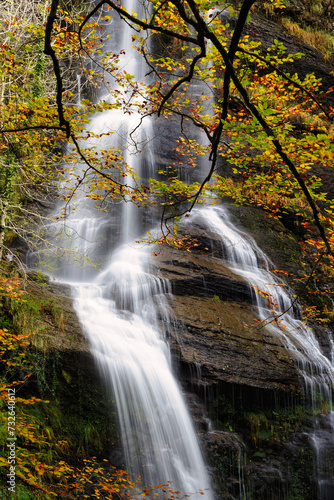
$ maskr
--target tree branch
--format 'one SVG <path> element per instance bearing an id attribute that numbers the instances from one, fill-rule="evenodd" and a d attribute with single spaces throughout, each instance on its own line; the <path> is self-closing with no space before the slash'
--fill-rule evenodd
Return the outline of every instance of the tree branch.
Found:
<path id="1" fill-rule="evenodd" d="M 34 130 L 59 130 L 63 131 L 67 134 L 67 128 L 63 126 L 38 125 L 34 126 L 20 127 L 13 129 L 0 129 L 0 134 L 11 133 Z"/>
<path id="2" fill-rule="evenodd" d="M 231 44 L 229 49 L 228 56 L 230 63 L 231 64 L 226 66 L 226 70 L 224 78 L 223 95 L 223 106 L 221 118 L 225 121 L 228 111 L 228 105 L 230 85 L 231 74 L 231 70 L 230 65 L 233 66 L 233 62 L 244 27 L 250 10 L 252 6 L 256 0 L 245 0 L 242 5 L 238 18 L 236 26 L 232 37 Z"/>
<path id="3" fill-rule="evenodd" d="M 257 329 L 258 331 L 270 324 L 274 322 L 278 322 L 276 321 L 283 316 L 294 307 L 295 303 L 296 304 L 307 288 L 313 276 L 313 275 L 321 260 L 324 256 L 324 252 L 321 252 L 318 258 L 314 264 L 308 277 L 306 281 L 303 286 L 302 290 L 296 295 L 292 301 L 290 306 L 279 314 L 274 316 L 274 318 L 269 317 L 263 320 L 261 320 L 261 326 Z"/>
<path id="4" fill-rule="evenodd" d="M 192 80 L 196 64 L 202 58 L 206 56 L 206 51 L 204 38 L 200 33 L 198 36 L 198 44 L 202 51 L 194 57 L 191 63 L 188 74 L 176 82 L 172 88 L 169 91 L 163 98 L 160 104 L 158 111 L 158 117 L 160 116 L 162 109 L 164 105 L 168 100 L 181 85 L 186 82 L 190 82 Z"/>
<path id="5" fill-rule="evenodd" d="M 71 130 L 69 121 L 65 119 L 62 99 L 63 89 L 63 85 L 59 63 L 55 52 L 51 45 L 51 38 L 53 26 L 56 19 L 58 6 L 59 6 L 59 0 L 52 0 L 50 12 L 48 16 L 46 25 L 45 30 L 45 39 L 44 54 L 49 55 L 51 58 L 53 63 L 54 73 L 56 77 L 57 84 L 56 97 L 57 106 L 59 119 L 59 123 L 61 127 L 65 127 L 66 131 L 66 137 L 69 138 L 71 133 Z"/>
<path id="6" fill-rule="evenodd" d="M 124 9 L 116 4 L 111 0 L 103 0 L 97 4 L 97 5 L 86 17 L 84 21 L 80 25 L 78 34 L 80 39 L 82 30 L 91 17 L 105 4 L 107 4 L 121 16 L 127 19 L 138 26 L 145 30 L 150 30 L 158 32 L 172 37 L 186 42 L 191 43 L 197 44 L 196 38 L 179 34 L 151 23 L 146 22 L 138 19 L 130 14 Z"/>

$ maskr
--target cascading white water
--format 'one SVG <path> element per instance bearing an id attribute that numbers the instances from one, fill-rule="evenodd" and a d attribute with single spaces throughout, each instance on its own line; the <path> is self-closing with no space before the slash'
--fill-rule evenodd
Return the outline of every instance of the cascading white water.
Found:
<path id="1" fill-rule="evenodd" d="M 304 380 L 306 393 L 311 400 L 315 413 L 320 411 L 315 405 L 323 403 L 327 408 L 326 424 L 327 430 L 319 429 L 316 421 L 314 430 L 310 437 L 317 455 L 317 472 L 319 492 L 319 498 L 329 500 L 333 492 L 334 482 L 330 472 L 331 468 L 330 464 L 326 464 L 328 457 L 334 448 L 334 415 L 332 398 L 334 385 L 334 368 L 333 359 L 328 359 L 323 353 L 312 329 L 307 326 L 302 320 L 296 318 L 294 313 L 298 308 L 293 302 L 293 298 L 285 284 L 277 279 L 270 271 L 272 264 L 253 239 L 233 225 L 225 208 L 221 207 L 210 207 L 199 210 L 195 209 L 185 224 L 198 224 L 209 232 L 217 235 L 218 239 L 222 241 L 222 248 L 227 264 L 234 273 L 240 276 L 248 282 L 253 292 L 254 303 L 265 328 L 280 338 L 287 348 L 291 350 L 299 371 Z M 328 340 L 333 343 L 332 336 Z"/>
<path id="2" fill-rule="evenodd" d="M 91 343 L 92 350 L 104 379 L 111 387 L 116 401 L 124 444 L 126 460 L 135 476 L 141 475 L 145 484 L 166 484 L 171 481 L 171 489 L 179 490 L 185 493 L 193 493 L 209 487 L 203 462 L 192 424 L 178 386 L 171 371 L 169 351 L 158 330 L 156 311 L 156 302 L 160 302 L 160 313 L 168 314 L 162 302 L 169 285 L 145 271 L 147 256 L 145 250 L 126 244 L 117 250 L 105 270 L 90 283 L 78 285 L 76 289 L 76 310 Z M 212 496 L 208 492 L 206 498 Z"/>
<path id="3" fill-rule="evenodd" d="M 117 204 L 108 216 L 96 210 L 95 203 L 87 198 L 87 187 L 83 184 L 78 188 L 67 209 L 68 215 L 65 221 L 53 223 L 49 230 L 65 249 L 78 250 L 79 254 L 102 261 L 102 273 L 88 263 L 86 269 L 75 265 L 72 261 L 60 263 L 53 272 L 53 276 L 72 285 L 77 314 L 87 336 L 104 381 L 110 388 L 116 403 L 124 447 L 125 461 L 134 478 L 141 476 L 143 485 L 169 484 L 171 489 L 196 498 L 205 490 L 205 498 L 210 500 L 212 496 L 206 470 L 194 429 L 178 384 L 173 376 L 168 346 L 159 330 L 157 313 L 168 323 L 167 307 L 164 302 L 169 283 L 149 273 L 149 259 L 147 251 L 134 241 L 143 230 L 142 223 L 136 215 L 137 207 L 125 200 L 120 211 Z M 130 116 L 116 110 L 106 112 L 92 120 L 87 129 L 95 137 L 103 132 L 101 140 L 91 140 L 90 145 L 96 152 L 113 147 L 122 150 L 124 160 L 140 174 L 143 160 L 137 156 L 131 133 L 141 118 L 135 111 Z M 123 22 L 122 46 L 125 52 L 121 61 L 122 69 L 139 77 L 138 59 L 131 47 L 131 37 L 128 25 Z M 146 125 L 135 139 L 141 145 L 149 141 L 150 123 L 146 119 Z M 146 164 L 152 164 L 152 151 L 146 147 Z M 131 185 L 132 179 L 130 174 L 125 179 L 126 185 Z M 132 11 L 133 5 L 127 5 L 128 10 Z M 43 251 L 33 257 L 39 258 Z M 82 167 L 78 165 L 78 176 Z"/>
<path id="4" fill-rule="evenodd" d="M 297 360 L 306 385 L 310 390 L 310 394 L 315 387 L 320 388 L 326 393 L 326 398 L 331 401 L 330 385 L 334 383 L 334 374 L 331 361 L 322 354 L 319 344 L 312 330 L 306 326 L 304 322 L 296 318 L 292 306 L 293 300 L 286 285 L 270 272 L 272 265 L 268 258 L 257 245 L 253 239 L 238 229 L 231 223 L 227 211 L 221 207 L 211 207 L 200 210 L 196 210 L 187 221 L 196 223 L 196 218 L 204 220 L 205 227 L 210 231 L 219 235 L 221 240 L 229 267 L 237 274 L 245 279 L 250 285 L 253 291 L 253 295 L 260 319 L 267 323 L 265 327 L 283 339 L 287 347 L 292 350 Z"/>

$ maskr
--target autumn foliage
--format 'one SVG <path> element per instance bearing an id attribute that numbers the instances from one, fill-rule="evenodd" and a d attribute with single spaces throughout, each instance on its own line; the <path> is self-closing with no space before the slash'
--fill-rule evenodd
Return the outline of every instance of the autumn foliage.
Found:
<path id="1" fill-rule="evenodd" d="M 64 197 L 68 202 L 83 181 L 91 183 L 90 195 L 104 210 L 121 199 L 140 205 L 157 204 L 162 207 L 162 217 L 169 219 L 187 211 L 196 203 L 228 196 L 237 203 L 256 205 L 278 218 L 288 207 L 305 218 L 305 224 L 314 225 L 316 231 L 314 243 L 331 254 L 333 208 L 322 187 L 322 180 L 316 173 L 316 168 L 329 169 L 333 160 L 332 108 L 327 104 L 333 88 L 322 89 L 321 81 L 313 74 L 304 78 L 284 72 L 285 65 L 303 57 L 301 53 L 289 54 L 280 41 L 265 49 L 242 30 L 255 1 L 239 2 L 237 8 L 227 4 L 219 9 L 214 2 L 188 2 L 184 8 L 179 2 L 148 2 L 145 18 L 141 19 L 121 6 L 109 0 L 99 2 L 92 11 L 65 10 L 57 1 L 47 8 L 27 9 L 22 17 L 8 11 L 3 21 L 2 70 L 2 148 L 13 152 L 1 170 L 6 178 L 3 197 L 6 232 L 29 232 L 13 222 L 13 212 L 27 214 L 27 209 L 14 201 L 22 190 L 37 186 L 46 195 L 51 178 L 66 178 Z M 85 128 L 92 115 L 113 110 L 138 115 L 138 128 L 141 116 L 178 116 L 183 123 L 189 123 L 205 133 L 198 140 L 184 132 L 174 146 L 181 162 L 173 163 L 155 179 L 143 183 L 136 169 L 125 162 L 122 152 L 113 146 L 98 149 L 98 140 L 114 133 L 108 130 L 96 135 Z M 146 81 L 140 81 L 122 68 L 123 47 L 116 53 L 105 49 L 110 35 L 103 27 L 120 16 L 133 26 L 132 41 L 139 55 L 143 57 L 151 77 Z M 199 158 L 208 157 L 209 168 L 201 181 L 190 184 L 180 180 L 178 173 L 184 164 L 196 171 Z M 51 148 L 67 141 L 74 143 L 74 147 L 67 149 L 67 156 L 49 153 Z M 96 102 L 89 97 L 95 95 L 94 87 L 102 87 L 112 94 Z M 191 87 L 193 79 L 204 84 L 200 96 L 192 97 Z M 75 77 L 79 72 L 84 83 L 79 107 L 77 81 Z M 222 175 L 219 167 L 228 163 L 234 175 L 227 177 Z M 284 10 L 284 1 L 271 1 L 273 9 Z M 12 193 L 8 193 L 9 175 L 13 178 Z M 165 40 L 156 52 L 157 39 Z M 31 48 L 31 40 L 37 40 L 36 49 Z M 82 163 L 82 170 L 76 171 L 78 162 Z M 14 74 L 16 85 L 9 84 Z M 206 135 L 207 145 L 201 142 Z"/>
<path id="2" fill-rule="evenodd" d="M 334 159 L 333 88 L 325 88 L 316 75 L 301 76 L 285 72 L 285 65 L 303 58 L 303 53 L 290 54 L 278 40 L 265 49 L 243 30 L 256 1 L 225 2 L 223 7 L 212 1 L 148 1 L 141 16 L 110 0 L 97 2 L 92 11 L 89 4 L 81 9 L 52 1 L 53 10 L 43 2 L 20 1 L 1 5 L 0 38 L 0 259 L 18 236 L 35 248 L 53 246 L 37 228 L 50 223 L 40 207 L 48 201 L 63 197 L 64 202 L 58 218 L 66 218 L 66 206 L 83 182 L 87 183 L 87 194 L 103 212 L 123 200 L 145 207 L 159 207 L 162 222 L 160 235 L 148 233 L 142 240 L 189 250 L 198 245 L 191 238 L 177 234 L 177 221 L 197 203 L 218 203 L 227 197 L 235 203 L 255 206 L 278 220 L 291 213 L 300 221 L 303 236 L 299 238 L 304 258 L 312 271 L 333 276 L 334 206 L 319 171 L 331 171 Z M 179 498 L 171 486 L 159 485 L 143 489 L 123 471 L 113 470 L 93 459 L 76 466 L 65 461 L 47 462 L 48 439 L 25 409 L 49 404 L 40 398 L 17 396 L 17 475 L 31 491 L 41 491 L 41 499 L 59 495 L 65 498 L 112 498 L 137 494 L 146 497 Z M 114 110 L 138 117 L 138 128 L 146 115 L 158 119 L 177 117 L 182 126 L 173 150 L 177 157 L 153 179 L 142 180 L 134 165 L 128 164 L 117 146 L 98 147 L 99 141 L 113 135 L 113 131 L 90 132 L 85 127 L 94 115 Z M 19 395 L 31 377 L 29 337 L 4 326 L 0 330 L 1 396 L 1 420 L 6 423 L 6 396 L 8 387 L 15 387 Z M 105 27 L 115 18 L 132 26 L 132 44 L 145 64 L 150 77 L 140 81 L 122 67 L 123 46 L 115 53 L 106 48 L 110 37 Z M 25 301 L 18 278 L 0 277 L 1 300 Z M 321 308 L 308 304 L 307 311 L 313 318 L 329 321 L 332 315 L 328 289 L 314 291 L 326 303 Z M 195 173 L 204 157 L 207 167 L 199 180 L 187 182 L 181 180 L 184 166 Z M 191 90 L 192 81 L 200 82 L 203 90 L 193 99 Z M 271 0 L 272 9 L 284 10 L 284 1 Z M 200 139 L 188 134 L 186 124 L 201 132 Z M 112 96 L 96 99 L 100 86 Z M 53 187 L 60 180 L 64 188 L 61 193 Z M 82 87 L 78 88 L 77 74 L 81 76 Z M 2 432 L 2 447 L 7 435 Z M 303 283 L 311 281 L 306 273 Z"/>

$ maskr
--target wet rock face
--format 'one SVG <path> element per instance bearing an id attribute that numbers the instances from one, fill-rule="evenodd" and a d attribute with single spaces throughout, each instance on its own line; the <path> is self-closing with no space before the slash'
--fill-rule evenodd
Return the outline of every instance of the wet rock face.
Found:
<path id="1" fill-rule="evenodd" d="M 226 267 L 220 258 L 199 253 L 191 254 L 165 247 L 154 261 L 159 270 L 159 274 L 170 280 L 173 295 L 168 298 L 174 324 L 169 333 L 174 353 L 178 354 L 182 365 L 189 377 L 193 366 L 198 367 L 200 381 L 206 384 L 216 384 L 220 382 L 254 388 L 273 389 L 279 385 L 289 386 L 299 384 L 298 377 L 291 355 L 277 336 L 263 328 L 256 320 L 257 316 L 252 304 L 252 291 L 248 284 Z"/>

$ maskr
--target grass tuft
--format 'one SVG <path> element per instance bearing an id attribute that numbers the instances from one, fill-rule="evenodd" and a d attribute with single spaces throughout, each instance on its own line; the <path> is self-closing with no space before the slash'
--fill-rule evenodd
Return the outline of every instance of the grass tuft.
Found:
<path id="1" fill-rule="evenodd" d="M 281 23 L 292 35 L 297 37 L 305 43 L 314 48 L 320 51 L 323 55 L 325 60 L 328 62 L 334 63 L 334 34 L 319 30 L 309 26 L 302 27 L 295 22 L 288 18 L 282 18 Z"/>

